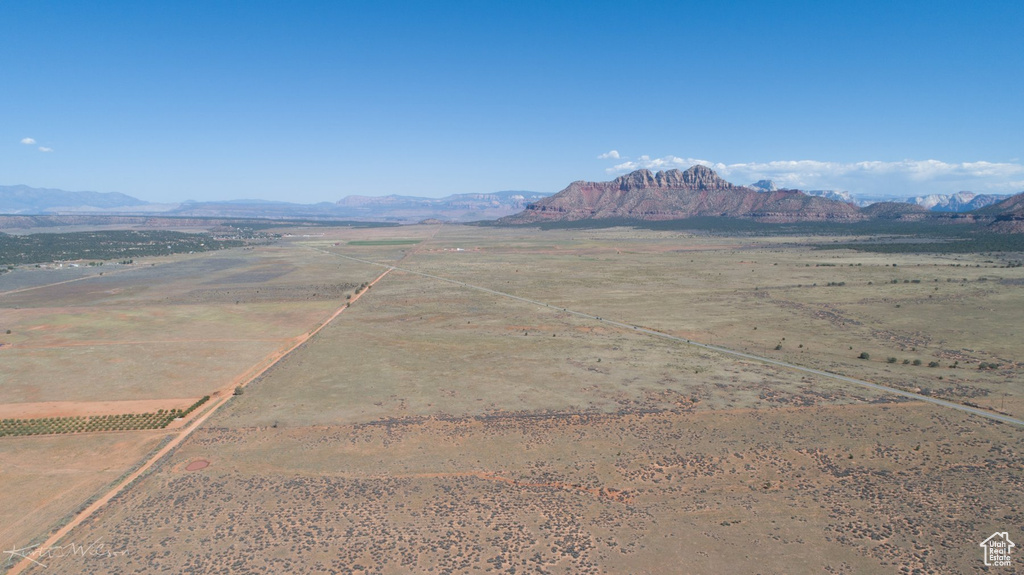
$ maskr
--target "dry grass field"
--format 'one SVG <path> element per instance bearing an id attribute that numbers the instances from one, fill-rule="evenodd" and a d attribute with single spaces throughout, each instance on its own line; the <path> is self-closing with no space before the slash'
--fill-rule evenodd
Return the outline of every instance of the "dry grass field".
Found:
<path id="1" fill-rule="evenodd" d="M 166 432 L 146 431 L 8 438 L 0 438 L 0 455 L 5 463 L 0 468 L 0 536 L 6 550 L 39 542 L 39 538 L 94 496 L 100 495 L 106 488 L 156 447 L 165 436 Z"/>
<path id="2" fill-rule="evenodd" d="M 153 258 L 127 266 L 59 269 L 23 268 L 0 278 L 0 415 L 3 419 L 109 415 L 186 408 L 203 395 L 228 393 L 250 369 L 328 317 L 360 283 L 373 278 L 378 271 L 362 264 L 336 261 L 315 250 L 263 247 L 259 249 Z M 167 430 L 22 437 L 0 437 L 0 447 L 6 463 L 0 471 L 3 516 L 1 536 L 7 550 L 38 539 L 138 463 L 167 435 Z"/>
<path id="3" fill-rule="evenodd" d="M 315 250 L 262 248 L 258 251 L 235 251 L 168 258 L 141 263 L 122 273 L 92 277 L 71 283 L 45 284 L 0 296 L 0 327 L 12 333 L 0 336 L 5 369 L 0 374 L 4 403 L 195 398 L 221 388 L 264 356 L 280 348 L 331 313 L 358 284 L 373 277 L 375 270 L 363 264 L 336 261 Z M 31 270 L 27 274 L 56 274 Z"/>
<path id="4" fill-rule="evenodd" d="M 184 568 L 200 572 L 468 573 L 497 572 L 579 573 L 846 572 L 981 572 L 976 543 L 998 528 L 1020 529 L 1020 431 L 916 405 L 872 405 L 541 417 L 509 414 L 488 418 L 414 419 L 368 424 L 281 428 L 205 428 L 158 470 L 70 536 L 86 542 L 101 539 L 128 555 L 73 564 L 89 574 Z M 193 461 L 209 461 L 204 470 L 186 471 Z"/>
<path id="5" fill-rule="evenodd" d="M 624 229 L 549 232 L 533 238 L 520 230 L 487 230 L 509 236 L 506 243 L 496 237 L 474 242 L 473 230 L 463 228 L 442 236 L 437 250 L 419 253 L 408 268 L 701 341 L 909 389 L 926 389 L 940 397 L 998 407 L 1017 416 L 1024 415 L 1019 373 L 1024 364 L 1024 304 L 1022 293 L 1024 268 L 1005 268 L 991 255 L 878 254 L 848 251 L 817 251 L 805 246 L 809 243 L 831 243 L 834 238 L 726 238 Z M 982 363 L 999 363 L 1003 369 L 978 370 Z M 450 252 L 450 247 L 461 247 L 474 252 Z M 870 361 L 857 359 L 862 351 L 870 354 Z"/>
<path id="6" fill-rule="evenodd" d="M 496 573 L 940 573 L 985 571 L 978 543 L 995 531 L 1024 532 L 1024 428 L 826 377 L 736 357 L 579 315 L 575 312 L 1024 417 L 1021 382 L 1024 268 L 1002 268 L 996 255 L 879 254 L 809 248 L 834 238 L 732 237 L 628 229 L 552 231 L 412 225 L 400 228 L 291 230 L 274 246 L 158 260 L 157 266 L 0 296 L 0 328 L 14 326 L 0 353 L 18 368 L 0 383 L 17 402 L 191 397 L 225 388 L 265 356 L 320 325 L 357 287 L 396 265 L 344 313 L 231 399 L 149 472 L 63 538 L 61 544 L 102 541 L 112 555 L 51 557 L 24 572 L 139 573 L 151 572 Z M 156 439 L 167 431 L 0 440 L 23 457 L 31 440 L 56 468 L 67 446 L 115 437 Z M 80 385 L 58 380 L 70 374 L 35 353 L 86 362 Z M 50 511 L 47 527 L 96 492 L 92 483 L 80 500 Z M 122 475 L 151 443 L 111 463 Z M 40 535 L 22 527 L 8 548 Z"/>

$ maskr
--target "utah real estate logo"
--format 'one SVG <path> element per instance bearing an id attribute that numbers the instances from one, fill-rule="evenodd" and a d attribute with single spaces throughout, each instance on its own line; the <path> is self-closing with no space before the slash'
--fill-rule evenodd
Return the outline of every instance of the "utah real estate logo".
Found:
<path id="1" fill-rule="evenodd" d="M 1008 532 L 995 532 L 979 544 L 984 549 L 984 565 L 988 566 L 1007 567 L 1011 565 L 1011 551 L 1016 545 L 1009 539 Z"/>

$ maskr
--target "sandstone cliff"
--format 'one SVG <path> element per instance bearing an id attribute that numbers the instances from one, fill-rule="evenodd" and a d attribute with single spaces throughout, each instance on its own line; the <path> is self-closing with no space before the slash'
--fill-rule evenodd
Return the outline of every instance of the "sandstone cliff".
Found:
<path id="1" fill-rule="evenodd" d="M 670 170 L 653 174 L 648 170 L 639 170 L 607 182 L 576 181 L 557 194 L 528 205 L 524 211 L 497 221 L 506 224 L 538 223 L 547 221 L 616 218 L 647 220 L 681 219 L 700 216 L 716 216 L 742 218 L 768 222 L 818 221 L 825 220 L 854 221 L 867 218 L 856 207 L 846 203 L 807 195 L 795 190 L 779 190 L 766 193 L 728 183 L 706 166 L 696 165 L 684 171 Z"/>

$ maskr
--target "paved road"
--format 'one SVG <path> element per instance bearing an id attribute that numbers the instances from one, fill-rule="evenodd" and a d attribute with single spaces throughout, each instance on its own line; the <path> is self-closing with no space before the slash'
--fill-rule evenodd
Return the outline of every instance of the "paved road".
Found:
<path id="1" fill-rule="evenodd" d="M 952 409 L 1003 423 L 1024 427 L 1024 420 L 969 406 L 858 379 L 735 350 L 720 346 L 702 343 L 674 336 L 639 326 L 623 323 L 587 313 L 573 310 L 483 287 L 427 273 L 323 250 L 319 250 L 342 258 L 429 278 L 511 299 L 544 307 L 561 310 L 566 313 L 644 334 L 674 341 L 728 355 L 761 362 L 797 371 L 834 379 L 879 391 L 886 392 Z"/>

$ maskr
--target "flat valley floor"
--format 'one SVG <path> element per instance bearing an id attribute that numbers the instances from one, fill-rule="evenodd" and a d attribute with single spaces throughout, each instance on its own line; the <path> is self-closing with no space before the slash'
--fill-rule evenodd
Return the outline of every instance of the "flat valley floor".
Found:
<path id="1" fill-rule="evenodd" d="M 211 394 L 209 404 L 168 429 L 0 438 L 0 504 L 5 550 L 44 546 L 23 573 L 850 573 L 988 573 L 979 544 L 996 531 L 1024 536 L 1024 428 L 919 399 L 936 398 L 1024 420 L 1024 267 L 1007 267 L 999 254 L 890 254 L 812 248 L 836 238 L 722 236 L 625 228 L 550 231 L 425 225 L 398 228 L 286 230 L 273 245 L 148 260 L 124 270 L 62 279 L 54 271 L 16 270 L 0 282 L 0 340 L 2 417 L 116 412 L 122 406 L 179 407 Z M 154 464 L 54 543 L 46 538 L 150 460 Z M 790 367 L 715 351 L 701 343 L 917 394 L 909 397 Z"/>

